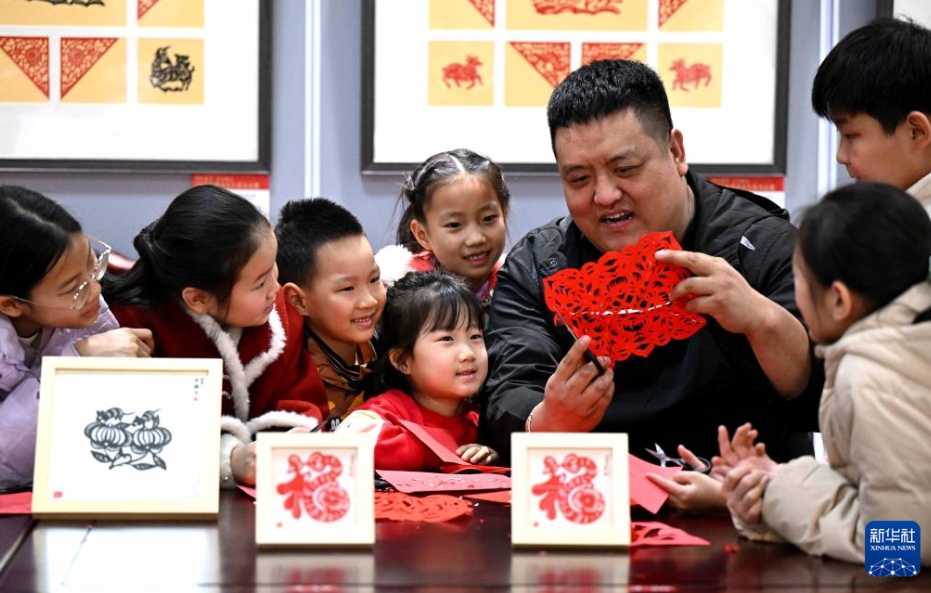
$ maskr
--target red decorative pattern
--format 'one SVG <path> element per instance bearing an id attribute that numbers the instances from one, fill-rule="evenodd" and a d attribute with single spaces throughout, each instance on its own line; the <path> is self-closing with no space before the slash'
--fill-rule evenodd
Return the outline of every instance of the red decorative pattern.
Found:
<path id="1" fill-rule="evenodd" d="M 116 42 L 117 38 L 61 38 L 61 96 L 64 97 L 102 57 Z"/>
<path id="2" fill-rule="evenodd" d="M 0 47 L 9 57 L 46 97 L 49 97 L 49 39 L 45 37 L 0 37 Z"/>
<path id="3" fill-rule="evenodd" d="M 137 20 L 141 20 L 144 15 L 160 0 L 137 0 Z"/>
<path id="4" fill-rule="evenodd" d="M 472 503 L 455 496 L 443 494 L 437 494 L 419 497 L 399 492 L 375 492 L 375 519 L 401 521 L 446 522 L 464 516 L 473 516 L 473 507 Z"/>
<path id="5" fill-rule="evenodd" d="M 574 14 L 598 14 L 602 12 L 607 12 L 618 14 L 621 12 L 619 6 L 624 0 L 533 0 L 534 8 L 538 14 L 549 15 L 570 12 Z"/>
<path id="6" fill-rule="evenodd" d="M 468 0 L 493 27 L 495 23 L 495 0 Z"/>
<path id="7" fill-rule="evenodd" d="M 539 503 L 539 508 L 544 511 L 549 520 L 554 520 L 557 515 L 557 508 L 564 517 L 572 523 L 587 524 L 595 521 L 601 517 L 605 508 L 605 502 L 602 493 L 593 486 L 592 482 L 597 473 L 597 465 L 591 458 L 570 453 L 561 463 L 549 455 L 544 458 L 544 473 L 551 477 L 545 481 L 532 486 L 532 494 L 543 497 Z"/>
<path id="8" fill-rule="evenodd" d="M 570 73 L 570 43 L 522 42 L 511 42 L 511 46 L 522 55 L 539 74 L 554 88 Z"/>
<path id="9" fill-rule="evenodd" d="M 677 284 L 691 275 L 682 267 L 656 262 L 655 252 L 662 249 L 681 249 L 671 232 L 645 234 L 636 244 L 627 246 L 620 252 L 607 252 L 595 263 L 587 263 L 580 269 L 567 269 L 556 273 L 544 280 L 544 295 L 547 306 L 564 317 L 578 335 L 586 334 L 592 338 L 592 350 L 598 355 L 610 357 L 612 361 L 622 361 L 633 355 L 647 357 L 655 347 L 666 345 L 671 341 L 689 338 L 705 325 L 705 319 L 699 315 L 686 312 L 680 303 L 671 303 L 668 296 Z"/>
<path id="10" fill-rule="evenodd" d="M 690 91 L 684 86 L 687 84 L 693 84 L 693 89 L 698 88 L 703 80 L 706 87 L 712 81 L 711 66 L 707 64 L 697 62 L 687 66 L 684 59 L 673 60 L 670 70 L 676 72 L 676 77 L 670 89 L 674 91 L 678 89 L 688 93 Z"/>
<path id="11" fill-rule="evenodd" d="M 297 455 L 288 456 L 289 474 L 293 474 L 293 478 L 277 485 L 277 492 L 285 496 L 284 506 L 296 520 L 302 516 L 302 510 L 306 511 L 309 517 L 319 522 L 333 522 L 345 516 L 350 506 L 350 500 L 347 492 L 336 481 L 343 471 L 341 460 L 334 456 L 314 451 L 305 461 Z"/>
<path id="12" fill-rule="evenodd" d="M 670 19 L 688 0 L 660 0 L 659 7 L 659 26 L 662 27 L 664 23 Z"/>
<path id="13" fill-rule="evenodd" d="M 639 50 L 645 45 L 642 43 L 582 43 L 582 66 L 597 60 L 616 59 L 629 59 Z"/>

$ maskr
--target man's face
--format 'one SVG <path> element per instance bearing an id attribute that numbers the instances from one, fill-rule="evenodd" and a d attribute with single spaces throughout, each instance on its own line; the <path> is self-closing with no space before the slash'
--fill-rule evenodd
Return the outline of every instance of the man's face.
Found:
<path id="1" fill-rule="evenodd" d="M 687 171 L 681 133 L 674 129 L 667 140 L 660 142 L 644 131 L 635 113 L 629 109 L 581 124 L 574 124 L 557 130 L 555 137 L 555 154 L 569 212 L 575 223 L 592 244 L 602 252 L 615 251 L 634 243 L 646 233 L 671 230 L 681 242 L 691 216 L 691 192 L 684 178 Z"/>
<path id="2" fill-rule="evenodd" d="M 838 163 L 845 166 L 849 176 L 856 181 L 884 182 L 906 190 L 923 176 L 925 172 L 920 164 L 915 165 L 911 128 L 907 122 L 901 123 L 892 135 L 886 134 L 879 121 L 867 114 L 832 114 L 831 115 L 839 135 L 836 159 Z"/>

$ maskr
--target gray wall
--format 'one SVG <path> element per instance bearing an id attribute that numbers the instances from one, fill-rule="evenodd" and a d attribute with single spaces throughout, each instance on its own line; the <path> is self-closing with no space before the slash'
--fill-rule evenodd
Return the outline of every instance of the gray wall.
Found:
<path id="1" fill-rule="evenodd" d="M 320 193 L 344 204 L 359 216 L 376 248 L 392 240 L 399 175 L 362 176 L 359 172 L 361 17 L 360 1 L 322 0 L 321 142 Z M 0 173 L 0 182 L 24 185 L 56 198 L 80 219 L 88 232 L 111 242 L 115 248 L 133 256 L 132 239 L 137 231 L 159 215 L 174 196 L 190 186 L 189 175 Z M 271 187 L 273 216 L 287 200 L 303 197 L 305 163 L 309 157 L 304 140 L 305 69 L 303 48 L 306 3 L 293 0 L 273 1 L 273 150 Z M 791 54 L 789 97 L 788 160 L 786 202 L 793 212 L 816 199 L 818 124 L 809 106 L 810 83 L 818 64 L 820 11 L 816 0 L 794 0 L 792 8 Z M 510 242 L 519 239 L 527 230 L 565 212 L 561 191 L 556 176 L 518 176 L 508 175 L 513 207 L 509 225 Z M 847 31 L 875 15 L 875 0 L 841 0 L 841 31 Z"/>

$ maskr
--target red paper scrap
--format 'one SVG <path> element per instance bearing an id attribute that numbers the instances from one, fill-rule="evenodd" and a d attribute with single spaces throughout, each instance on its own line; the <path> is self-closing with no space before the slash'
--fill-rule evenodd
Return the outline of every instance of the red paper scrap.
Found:
<path id="1" fill-rule="evenodd" d="M 629 485 L 631 504 L 640 506 L 654 514 L 658 512 L 669 496 L 667 492 L 646 477 L 646 473 L 655 473 L 671 479 L 673 475 L 682 470 L 679 466 L 664 467 L 651 463 L 629 454 Z"/>
<path id="2" fill-rule="evenodd" d="M 498 490 L 498 491 L 467 493 L 463 494 L 463 497 L 471 500 L 493 502 L 503 504 L 511 504 L 512 500 L 512 490 Z"/>
<path id="3" fill-rule="evenodd" d="M 23 514 L 27 515 L 31 514 L 32 492 L 27 491 L 16 493 L 0 495 L 0 514 Z"/>
<path id="4" fill-rule="evenodd" d="M 402 521 L 446 522 L 464 516 L 472 516 L 472 503 L 455 496 L 441 494 L 437 494 L 421 497 L 416 497 L 400 492 L 375 492 L 375 519 Z"/>
<path id="5" fill-rule="evenodd" d="M 708 540 L 692 535 L 679 528 L 673 527 L 660 522 L 648 521 L 650 522 L 631 522 L 631 547 L 648 546 L 706 546 L 710 544 Z"/>
<path id="6" fill-rule="evenodd" d="M 511 477 L 495 473 L 457 474 L 384 470 L 377 470 L 378 474 L 392 485 L 398 491 L 408 493 L 422 492 L 465 491 L 510 490 L 511 486 Z"/>

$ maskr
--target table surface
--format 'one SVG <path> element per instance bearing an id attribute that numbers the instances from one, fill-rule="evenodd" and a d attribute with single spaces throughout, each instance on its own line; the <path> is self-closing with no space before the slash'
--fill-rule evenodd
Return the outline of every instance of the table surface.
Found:
<path id="1" fill-rule="evenodd" d="M 931 570 L 911 578 L 876 578 L 868 576 L 862 566 L 810 557 L 790 546 L 756 543 L 738 538 L 727 516 L 663 515 L 658 519 L 711 541 L 708 547 L 645 547 L 623 550 L 513 550 L 509 539 L 510 507 L 487 502 L 476 505 L 474 516 L 440 524 L 378 521 L 375 548 L 356 550 L 256 550 L 254 542 L 254 503 L 240 492 L 223 492 L 218 521 L 157 523 L 98 521 L 85 522 L 39 521 L 34 525 L 28 517 L 0 518 L 0 557 L 16 542 L 7 534 L 23 534 L 22 541 L 0 573 L 0 590 L 4 593 L 33 592 L 121 592 L 248 591 L 300 593 L 314 591 L 411 591 L 429 593 L 488 591 L 568 592 L 633 591 L 776 591 L 870 591 L 874 590 L 931 591 Z M 648 520 L 654 517 L 635 515 L 634 520 Z"/>

